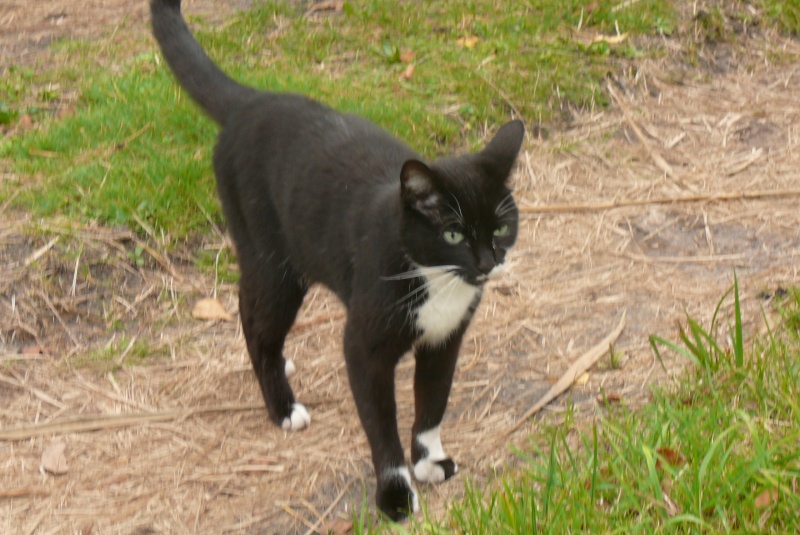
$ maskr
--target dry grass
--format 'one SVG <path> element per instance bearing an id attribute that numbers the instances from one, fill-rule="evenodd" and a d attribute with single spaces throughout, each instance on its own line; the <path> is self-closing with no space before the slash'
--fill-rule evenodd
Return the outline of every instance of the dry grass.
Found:
<path id="1" fill-rule="evenodd" d="M 156 242 L 147 242 L 142 267 L 131 258 L 137 239 L 127 231 L 70 226 L 58 221 L 37 222 L 3 210 L 0 223 L 0 433 L 50 424 L 73 425 L 44 435 L 0 439 L 0 531 L 11 533 L 148 533 L 307 532 L 327 515 L 347 515 L 373 487 L 368 447 L 357 420 L 340 354 L 344 311 L 324 289 L 313 289 L 287 342 L 286 355 L 297 362 L 296 393 L 312 412 L 311 428 L 290 435 L 267 423 L 238 322 L 198 322 L 189 314 L 195 300 L 214 294 L 235 317 L 237 290 L 193 269 L 187 255 L 161 253 Z M 465 341 L 444 427 L 444 443 L 468 476 L 480 481 L 514 457 L 490 438 L 511 428 L 578 356 L 607 336 L 627 310 L 627 325 L 614 349 L 623 355 L 621 370 L 602 360 L 569 394 L 583 415 L 593 414 L 600 391 L 613 392 L 632 405 L 648 399 L 648 385 L 665 378 L 646 341 L 654 331 L 670 337 L 686 311 L 702 321 L 738 272 L 745 316 L 753 326 L 760 322 L 760 294 L 797 284 L 800 249 L 798 197 L 786 193 L 764 198 L 665 204 L 642 201 L 760 191 L 787 192 L 796 188 L 800 110 L 796 97 L 800 82 L 793 65 L 721 74 L 708 81 L 675 83 L 662 65 L 644 61 L 636 74 L 614 88 L 617 106 L 603 113 L 578 115 L 571 129 L 545 141 L 530 140 L 521 157 L 515 185 L 523 213 L 513 265 L 505 279 L 491 286 Z M 401 437 L 410 438 L 413 360 L 408 358 L 400 364 L 397 386 Z M 55 476 L 39 470 L 42 451 L 54 441 L 66 441 L 67 474 Z M 440 512 L 463 487 L 460 480 L 422 489 L 433 512 Z M 545 420 L 558 419 L 564 397 L 545 410 Z M 519 442 L 541 424 L 534 420 L 511 438 Z M 687 363 L 667 362 L 668 374 Z M 596 207 L 571 211 L 562 205 Z M 557 212 L 538 209 L 561 204 Z"/>

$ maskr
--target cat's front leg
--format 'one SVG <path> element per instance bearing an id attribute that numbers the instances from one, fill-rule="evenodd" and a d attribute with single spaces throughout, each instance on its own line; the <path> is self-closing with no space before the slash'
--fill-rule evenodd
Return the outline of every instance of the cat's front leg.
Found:
<path id="1" fill-rule="evenodd" d="M 454 334 L 451 338 L 440 345 L 429 346 L 421 345 L 416 348 L 415 354 L 416 364 L 414 382 L 415 404 L 415 420 L 412 430 L 412 444 L 411 457 L 414 468 L 414 476 L 419 481 L 430 483 L 439 483 L 448 479 L 457 473 L 458 467 L 454 460 L 445 454 L 441 441 L 440 426 L 447 404 L 463 331 Z"/>
<path id="2" fill-rule="evenodd" d="M 418 499 L 407 467 L 397 427 L 394 375 L 396 365 L 403 353 L 402 343 L 370 333 L 369 322 L 361 322 L 354 314 L 349 318 L 345 333 L 344 347 L 349 380 L 359 417 L 369 442 L 377 481 L 376 502 L 381 511 L 393 520 L 398 521 L 418 510 Z"/>

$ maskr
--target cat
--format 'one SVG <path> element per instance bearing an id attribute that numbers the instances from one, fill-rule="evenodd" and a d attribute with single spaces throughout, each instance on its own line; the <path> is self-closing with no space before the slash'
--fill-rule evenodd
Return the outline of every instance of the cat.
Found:
<path id="1" fill-rule="evenodd" d="M 394 373 L 398 361 L 409 349 L 414 351 L 415 420 L 412 427 L 411 458 L 415 480 L 435 484 L 456 475 L 458 465 L 443 451 L 440 429 L 463 336 L 481 298 L 484 283 L 499 272 L 518 232 L 518 212 L 508 182 L 525 134 L 522 122 L 516 119 L 502 126 L 481 152 L 426 163 L 412 149 L 376 125 L 357 116 L 341 114 L 305 96 L 261 91 L 239 84 L 220 71 L 195 40 L 181 14 L 180 0 L 151 0 L 153 34 L 177 80 L 200 107 L 221 126 L 213 160 L 219 196 L 240 266 L 239 309 L 248 351 L 271 421 L 290 431 L 304 429 L 312 421 L 306 408 L 296 401 L 286 376 L 295 366 L 282 355 L 285 340 L 310 285 L 320 283 L 332 290 L 347 308 L 344 349 L 347 372 L 358 415 L 368 439 L 377 480 L 376 505 L 391 519 L 400 520 L 419 507 L 397 428 Z"/>

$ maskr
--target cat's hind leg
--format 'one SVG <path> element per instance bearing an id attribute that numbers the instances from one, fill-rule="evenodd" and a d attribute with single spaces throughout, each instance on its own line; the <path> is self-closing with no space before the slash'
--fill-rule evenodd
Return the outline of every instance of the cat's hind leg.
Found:
<path id="1" fill-rule="evenodd" d="M 300 430 L 310 425 L 310 415 L 304 406 L 296 401 L 287 377 L 294 372 L 294 364 L 283 356 L 284 342 L 302 303 L 307 287 L 299 278 L 294 275 L 286 264 L 275 261 L 276 256 L 274 252 L 267 258 L 240 260 L 242 270 L 240 280 L 239 297 L 241 319 L 249 353 L 270 418 L 278 425 L 287 430 Z"/>
<path id="2" fill-rule="evenodd" d="M 419 481 L 430 483 L 437 483 L 447 480 L 457 473 L 458 468 L 454 460 L 445 454 L 441 441 L 440 426 L 447 404 L 461 341 L 461 333 L 440 345 L 432 347 L 424 345 L 418 346 L 415 351 L 416 364 L 414 382 L 415 404 L 415 421 L 412 428 L 412 439 L 411 458 L 413 465 L 415 478 Z"/>

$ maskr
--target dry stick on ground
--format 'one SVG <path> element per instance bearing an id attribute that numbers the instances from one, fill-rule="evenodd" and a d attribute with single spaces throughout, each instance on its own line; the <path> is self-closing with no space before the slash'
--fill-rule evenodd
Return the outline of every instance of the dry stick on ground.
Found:
<path id="1" fill-rule="evenodd" d="M 11 441 L 52 434 L 74 433 L 133 426 L 142 424 L 178 420 L 195 414 L 264 410 L 263 404 L 245 404 L 243 405 L 227 405 L 197 408 L 193 409 L 174 409 L 152 413 L 140 413 L 117 415 L 93 415 L 60 420 L 27 426 L 0 430 L 0 441 Z"/>
<path id="2" fill-rule="evenodd" d="M 42 487 L 27 486 L 25 487 L 20 487 L 5 489 L 0 489 L 0 499 L 7 498 L 19 498 L 42 497 L 50 496 L 51 492 L 46 488 Z"/>
<path id="3" fill-rule="evenodd" d="M 81 344 L 72 332 L 56 309 L 51 301 L 47 295 L 42 291 L 38 291 L 37 293 L 47 306 L 60 324 L 70 339 L 73 343 L 75 347 L 81 347 Z"/>
<path id="4" fill-rule="evenodd" d="M 616 93 L 610 83 L 606 85 L 609 93 L 622 111 L 625 118 L 644 147 L 650 157 L 656 165 L 660 169 L 668 176 L 672 178 L 677 177 L 671 165 L 668 164 L 660 154 L 660 153 L 653 148 L 633 118 L 620 97 Z"/>
<path id="5" fill-rule="evenodd" d="M 0 374 L 0 383 L 2 383 L 26 390 L 41 400 L 59 409 L 65 409 L 67 406 L 40 389 L 27 384 L 20 380 L 13 379 Z"/>
<path id="6" fill-rule="evenodd" d="M 504 440 L 519 429 L 529 418 L 535 414 L 551 401 L 566 390 L 574 383 L 575 379 L 588 369 L 603 355 L 608 351 L 611 344 L 618 338 L 625 326 L 626 310 L 622 316 L 618 325 L 614 330 L 599 343 L 593 347 L 572 364 L 570 367 L 540 400 L 519 419 L 517 423 L 510 427 L 502 436 Z"/>
<path id="7" fill-rule="evenodd" d="M 786 189 L 784 190 L 722 193 L 715 193 L 667 198 L 625 200 L 588 204 L 562 204 L 538 206 L 525 199 L 520 199 L 522 204 L 518 209 L 523 214 L 528 213 L 532 214 L 597 212 L 630 207 L 704 202 L 750 200 L 764 200 L 778 198 L 800 197 L 800 189 Z"/>
<path id="8" fill-rule="evenodd" d="M 24 261 L 11 263 L 3 266 L 4 269 L 13 270 L 17 268 L 27 269 L 32 264 L 43 256 L 61 239 L 57 237 L 52 239 L 46 244 L 36 250 L 27 257 Z"/>
<path id="9" fill-rule="evenodd" d="M 355 480 L 351 479 L 342 489 L 338 495 L 318 519 L 316 523 L 304 534 L 306 535 L 312 535 L 319 532 L 319 529 L 333 510 L 336 507 Z"/>

